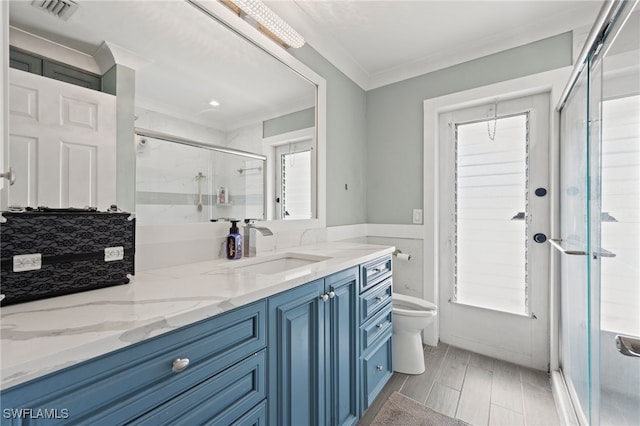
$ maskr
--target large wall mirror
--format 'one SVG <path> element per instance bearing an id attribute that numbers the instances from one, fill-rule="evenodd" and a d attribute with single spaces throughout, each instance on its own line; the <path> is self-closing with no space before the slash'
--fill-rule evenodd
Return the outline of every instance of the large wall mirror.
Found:
<path id="1" fill-rule="evenodd" d="M 316 163 L 318 159 L 318 77 L 272 41 L 252 33 L 257 31 L 216 1 L 116 1 L 76 0 L 77 8 L 62 16 L 36 7 L 43 2 L 11 1 L 9 6 L 11 58 L 9 79 L 11 98 L 9 162 L 16 171 L 17 182 L 2 199 L 6 206 L 48 205 L 52 207 L 96 205 L 101 209 L 116 202 L 125 210 L 136 210 L 139 225 L 180 224 L 232 218 L 268 220 L 311 219 L 319 218 Z M 62 153 L 56 156 L 40 150 L 48 134 Z M 88 86 L 89 97 L 66 86 Z M 45 115 L 68 128 L 53 130 Z M 43 80 L 46 88 L 35 88 Z"/>

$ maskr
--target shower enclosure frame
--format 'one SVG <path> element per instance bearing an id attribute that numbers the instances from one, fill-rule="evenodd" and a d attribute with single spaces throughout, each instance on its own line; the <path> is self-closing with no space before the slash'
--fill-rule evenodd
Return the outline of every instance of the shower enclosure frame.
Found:
<path id="1" fill-rule="evenodd" d="M 556 188 L 554 202 L 553 241 L 552 262 L 553 300 L 558 311 L 556 321 L 558 328 L 552 327 L 552 349 L 551 367 L 554 392 L 560 413 L 566 424 L 601 424 L 601 342 L 602 337 L 600 323 L 600 264 L 598 258 L 614 255 L 600 248 L 600 231 L 602 216 L 590 217 L 590 212 L 599 213 L 601 205 L 600 181 L 602 156 L 600 150 L 602 132 L 601 111 L 603 103 L 603 61 L 609 48 L 639 2 L 617 0 L 604 3 L 593 27 L 578 58 L 569 80 L 560 98 L 557 108 L 561 121 L 559 140 L 561 145 L 555 155 L 557 161 L 554 168 L 558 174 L 552 179 Z M 564 192 L 569 189 L 560 185 L 562 165 L 561 150 L 565 154 L 570 140 L 565 140 L 564 130 L 579 122 L 569 120 L 575 105 L 584 107 L 583 124 L 577 131 L 584 131 L 584 146 L 578 148 L 585 157 L 573 156 L 572 161 L 584 161 L 584 187 L 576 187 L 576 193 L 583 191 L 573 202 Z M 572 323 L 573 329 L 567 333 L 569 342 L 563 341 L 563 327 L 569 328 L 568 324 L 563 324 L 564 315 L 561 311 L 563 305 L 561 293 L 562 286 L 570 286 L 569 280 L 562 281 L 561 266 L 584 260 L 585 271 L 576 271 L 574 267 L 571 272 L 578 275 L 578 283 L 583 272 L 585 289 L 578 289 L 577 300 L 583 296 L 586 301 L 586 312 L 582 312 L 585 330 Z M 561 240 L 561 225 L 561 211 L 571 210 L 575 202 L 584 202 L 584 218 L 574 218 L 578 224 L 573 235 L 582 236 L 577 246 Z M 572 376 L 571 366 L 565 371 L 566 364 L 574 364 L 575 358 L 566 363 L 562 357 L 568 346 L 570 354 L 577 341 L 586 354 L 586 359 L 578 359 L 578 370 L 587 373 L 585 393 L 579 378 Z M 580 89 L 586 89 L 586 96 L 582 97 Z M 568 179 L 562 170 L 564 180 L 572 180 L 570 175 Z M 578 379 L 578 386 L 574 387 L 573 379 Z M 576 102 L 577 98 L 584 101 L 584 105 Z M 570 323 L 574 314 L 568 314 Z M 564 201 L 568 201 L 562 206 L 561 193 Z M 592 287 L 592 275 L 596 280 Z M 571 296 L 576 297 L 575 289 Z"/>

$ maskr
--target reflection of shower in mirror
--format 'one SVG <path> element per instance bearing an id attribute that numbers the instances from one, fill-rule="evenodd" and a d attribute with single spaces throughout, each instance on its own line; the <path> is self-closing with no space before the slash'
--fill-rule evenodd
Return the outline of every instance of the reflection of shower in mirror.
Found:
<path id="1" fill-rule="evenodd" d="M 194 178 L 197 182 L 198 199 L 197 206 L 197 211 L 200 212 L 203 210 L 202 191 L 202 180 L 207 178 L 206 177 L 202 172 L 198 172 L 198 175 Z"/>
<path id="2" fill-rule="evenodd" d="M 249 171 L 257 170 L 261 172 L 262 171 L 262 167 L 261 166 L 257 167 L 243 168 L 237 169 L 237 173 L 242 174 Z"/>

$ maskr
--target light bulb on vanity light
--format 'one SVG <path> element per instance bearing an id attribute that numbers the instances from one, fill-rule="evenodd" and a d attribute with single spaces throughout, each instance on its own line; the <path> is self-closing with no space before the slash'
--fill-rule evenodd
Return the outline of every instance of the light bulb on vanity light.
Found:
<path id="1" fill-rule="evenodd" d="M 261 25 L 288 47 L 297 48 L 302 47 L 305 43 L 304 38 L 281 18 L 277 15 L 263 3 L 259 0 L 221 0 L 226 4 L 231 3 L 241 10 L 247 15 Z"/>

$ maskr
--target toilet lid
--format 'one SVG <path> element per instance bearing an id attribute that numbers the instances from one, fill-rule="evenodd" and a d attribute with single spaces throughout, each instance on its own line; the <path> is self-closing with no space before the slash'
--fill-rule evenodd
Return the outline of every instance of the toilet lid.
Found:
<path id="1" fill-rule="evenodd" d="M 392 303 L 395 308 L 412 310 L 433 311 L 437 311 L 436 305 L 432 303 L 425 300 L 410 296 L 400 294 L 396 293 L 393 293 L 392 298 Z"/>

